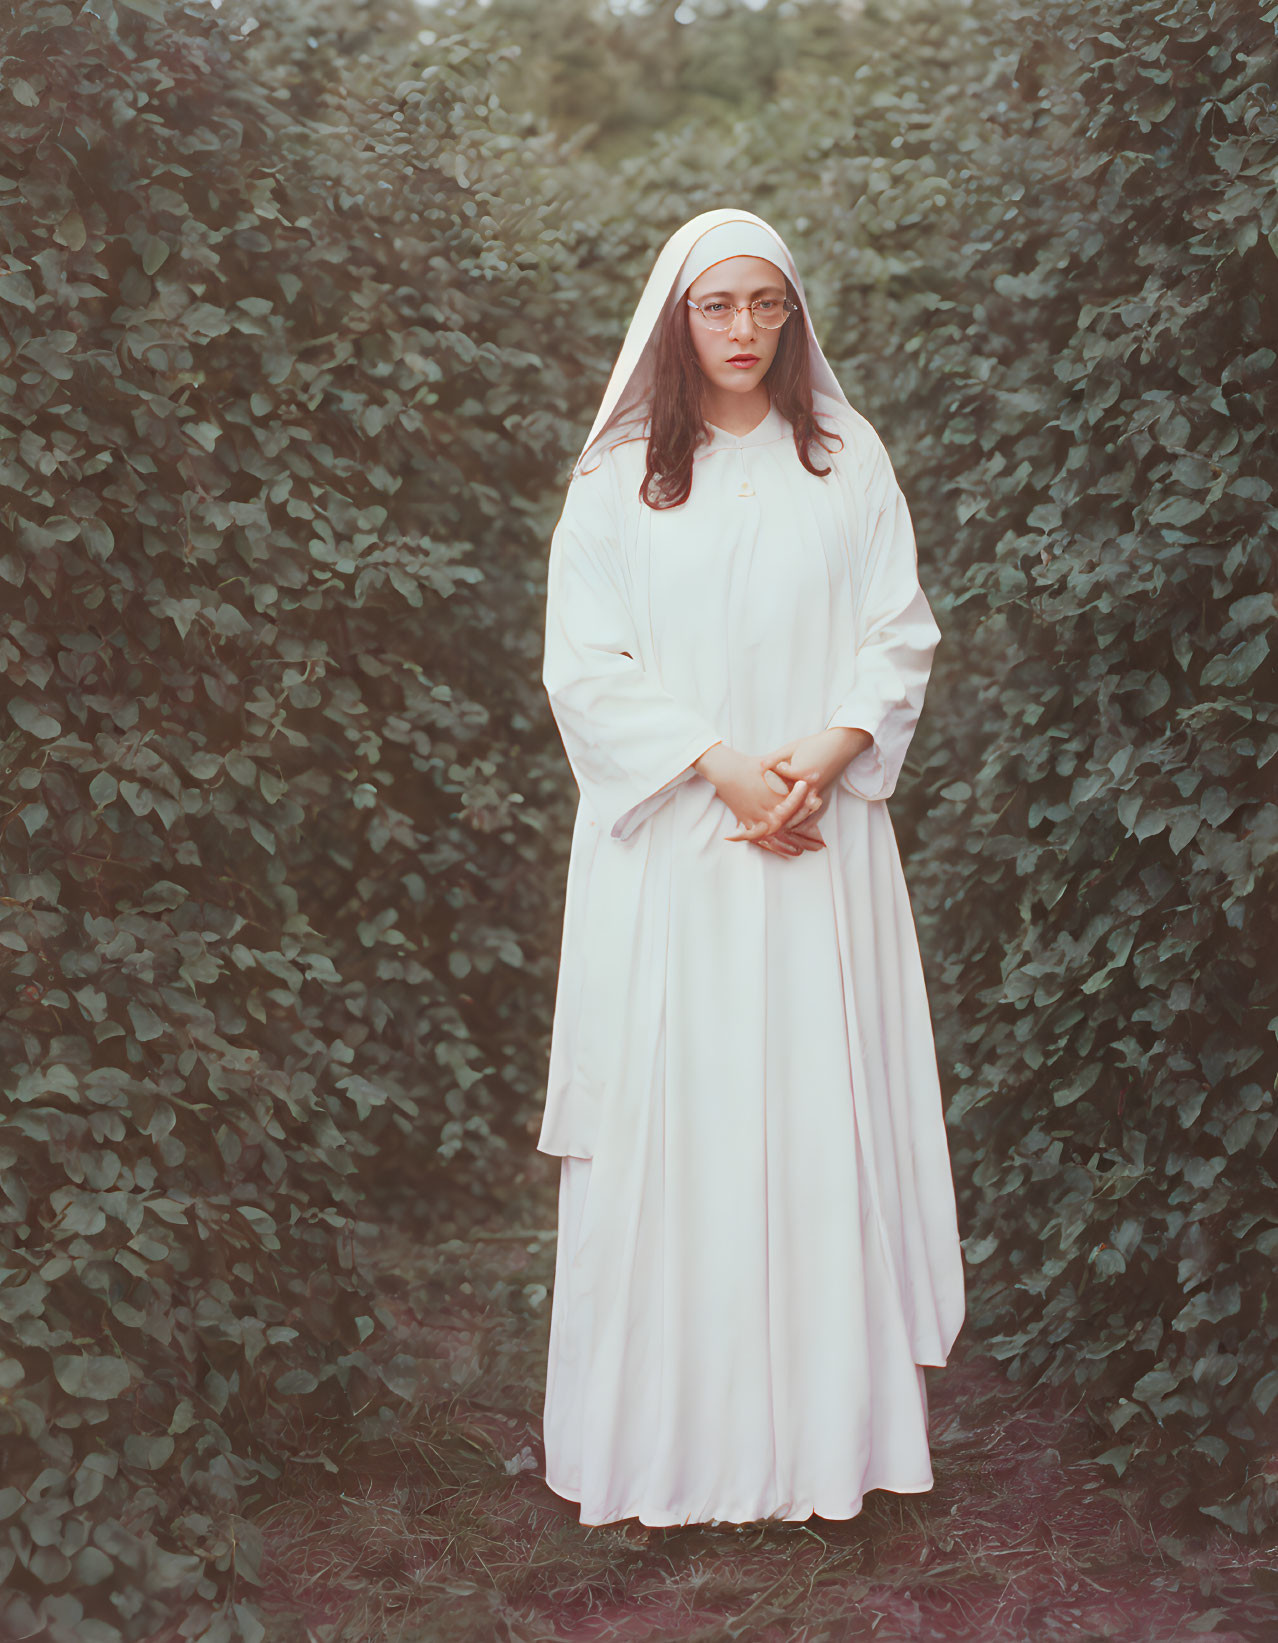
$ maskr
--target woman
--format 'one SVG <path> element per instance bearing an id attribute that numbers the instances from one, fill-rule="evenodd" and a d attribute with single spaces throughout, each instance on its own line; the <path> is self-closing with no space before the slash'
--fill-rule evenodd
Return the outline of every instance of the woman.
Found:
<path id="1" fill-rule="evenodd" d="M 593 1525 L 633 1517 L 648 1525 L 855 1516 L 867 1490 L 931 1488 L 924 1365 L 943 1365 L 964 1316 L 964 1288 L 953 1189 L 927 1000 L 909 903 L 887 809 L 919 714 L 938 631 L 919 585 L 911 521 L 882 441 L 844 396 L 813 335 L 798 270 L 781 236 L 748 211 L 711 210 L 674 233 L 655 263 L 571 483 L 549 556 L 544 683 L 581 795 L 572 841 L 541 1151 L 561 1157 L 558 1239 L 544 1414 L 547 1483 Z"/>

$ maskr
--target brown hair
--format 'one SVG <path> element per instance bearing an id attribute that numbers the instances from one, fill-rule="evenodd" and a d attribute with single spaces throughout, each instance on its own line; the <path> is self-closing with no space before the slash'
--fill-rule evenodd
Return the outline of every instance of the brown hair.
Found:
<path id="1" fill-rule="evenodd" d="M 681 300 L 668 316 L 659 339 L 655 362 L 645 474 L 639 489 L 640 499 L 656 510 L 682 505 L 689 497 L 692 485 L 694 452 L 702 440 L 710 437 L 703 415 L 704 377 L 691 340 L 688 305 Z M 796 449 L 804 468 L 823 478 L 832 470 L 815 466 L 811 448 L 826 439 L 842 437 L 818 424 L 814 410 L 805 315 L 788 278 L 785 291 L 797 307 L 783 326 L 777 351 L 765 377 L 773 406 L 792 424 Z"/>

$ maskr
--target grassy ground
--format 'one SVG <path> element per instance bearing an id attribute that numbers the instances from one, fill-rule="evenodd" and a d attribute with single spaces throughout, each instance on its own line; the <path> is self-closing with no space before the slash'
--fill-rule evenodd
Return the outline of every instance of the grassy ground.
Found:
<path id="1" fill-rule="evenodd" d="M 1018 1388 L 963 1335 L 947 1368 L 928 1371 L 935 1488 L 923 1496 L 871 1492 L 861 1515 L 847 1522 L 646 1529 L 636 1523 L 589 1527 L 542 1482 L 541 1410 L 554 1248 L 556 1167 L 548 1159 L 509 1205 L 504 1219 L 431 1244 L 402 1221 L 377 1227 L 366 1252 L 395 1323 L 393 1346 L 413 1394 L 379 1440 L 352 1448 L 357 1461 L 337 1467 L 319 1455 L 295 1468 L 287 1497 L 263 1515 L 268 1643 L 631 1643 L 835 1643 L 864 1638 L 883 1643 L 1083 1643 L 1096 1638 L 1137 1643 L 1278 1643 L 1278 1546 L 1243 1542 L 1222 1528 L 1173 1521 L 1088 1458 L 1094 1446 L 1087 1421 L 1054 1391 Z"/>

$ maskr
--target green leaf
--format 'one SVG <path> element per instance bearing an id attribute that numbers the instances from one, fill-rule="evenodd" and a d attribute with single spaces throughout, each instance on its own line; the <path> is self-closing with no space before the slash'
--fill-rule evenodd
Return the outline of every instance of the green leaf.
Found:
<path id="1" fill-rule="evenodd" d="M 53 1358 L 53 1373 L 60 1387 L 70 1395 L 100 1401 L 109 1401 L 122 1395 L 131 1383 L 131 1373 L 129 1365 L 123 1358 L 85 1355 L 81 1356 L 66 1355 Z"/>
<path id="2" fill-rule="evenodd" d="M 125 1463 L 130 1466 L 146 1470 L 155 1470 L 167 1463 L 174 1451 L 175 1439 L 167 1434 L 146 1435 L 131 1433 L 124 1438 L 123 1454 Z"/>
<path id="3" fill-rule="evenodd" d="M 208 453 L 212 452 L 222 432 L 221 426 L 212 421 L 188 421 L 183 425 L 186 435 Z"/>
<path id="4" fill-rule="evenodd" d="M 1246 596 L 1236 600 L 1228 606 L 1228 614 L 1231 620 L 1239 626 L 1244 628 L 1274 619 L 1278 612 L 1278 604 L 1272 591 Z"/>
<path id="5" fill-rule="evenodd" d="M 149 276 L 154 275 L 167 259 L 170 253 L 170 247 L 164 240 L 154 236 L 149 236 L 143 246 L 141 262 L 144 272 Z M 123 0 L 124 4 L 129 0 Z"/>
<path id="6" fill-rule="evenodd" d="M 115 1565 L 110 1557 L 97 1546 L 90 1545 L 82 1547 L 75 1555 L 73 1562 L 73 1573 L 77 1585 L 86 1587 L 98 1584 L 112 1575 L 115 1569 Z"/>
<path id="7" fill-rule="evenodd" d="M 1180 1377 L 1167 1369 L 1156 1369 L 1145 1374 L 1138 1380 L 1133 1388 L 1133 1396 L 1142 1400 L 1164 1397 L 1175 1389 L 1180 1383 Z"/>
<path id="8" fill-rule="evenodd" d="M 107 523 L 99 518 L 91 518 L 83 521 L 81 525 L 81 536 L 90 552 L 99 560 L 107 558 L 114 548 L 114 535 Z"/>
<path id="9" fill-rule="evenodd" d="M 977 1265 L 987 1260 L 998 1248 L 999 1241 L 997 1235 L 990 1235 L 963 1242 L 963 1249 L 966 1262 L 970 1265 Z"/>
<path id="10" fill-rule="evenodd" d="M 11 272 L 0 276 L 0 300 L 30 310 L 35 308 L 35 293 L 28 275 L 20 272 Z"/>
<path id="11" fill-rule="evenodd" d="M 1134 1451 L 1135 1445 L 1130 1443 L 1109 1448 L 1095 1457 L 1097 1463 L 1112 1466 L 1119 1477 L 1123 1475 Z"/>
<path id="12" fill-rule="evenodd" d="M 233 751 L 225 757 L 225 768 L 235 782 L 245 789 L 254 790 L 258 784 L 258 767 L 250 758 L 238 751 Z"/>
<path id="13" fill-rule="evenodd" d="M 275 1382 L 276 1390 L 284 1396 L 290 1396 L 306 1394 L 316 1389 L 319 1383 L 317 1377 L 308 1371 L 296 1369 L 283 1373 Z"/>
<path id="14" fill-rule="evenodd" d="M 53 239 L 74 252 L 80 249 L 86 244 L 87 234 L 84 222 L 79 212 L 71 209 L 63 218 L 54 231 Z"/>
<path id="15" fill-rule="evenodd" d="M 132 781 L 124 780 L 119 785 L 120 794 L 134 814 L 140 817 L 150 814 L 153 808 L 153 795 L 150 789 Z"/>
<path id="16" fill-rule="evenodd" d="M 1265 660 L 1269 653 L 1268 635 L 1262 632 L 1226 655 L 1211 658 L 1203 668 L 1201 678 L 1204 685 L 1228 684 L 1238 685 L 1246 682 Z"/>
<path id="17" fill-rule="evenodd" d="M 1250 1532 L 1252 1525 L 1248 1506 L 1246 1501 L 1232 1503 L 1200 1505 L 1199 1511 L 1225 1524 L 1239 1533 L 1245 1534 Z"/>
<path id="18" fill-rule="evenodd" d="M 133 1025 L 135 1035 L 140 1042 L 151 1041 L 162 1036 L 165 1030 L 164 1023 L 156 1013 L 147 1006 L 136 1001 L 129 1001 L 128 1012 Z"/>
<path id="19" fill-rule="evenodd" d="M 33 703 L 21 697 L 16 697 L 8 703 L 9 714 L 22 729 L 43 740 L 50 740 L 61 735 L 62 727 L 58 720 Z"/>
<path id="20" fill-rule="evenodd" d="M 1266 1413 L 1278 1394 L 1278 1369 L 1263 1375 L 1253 1389 L 1252 1399 L 1262 1414 Z"/>

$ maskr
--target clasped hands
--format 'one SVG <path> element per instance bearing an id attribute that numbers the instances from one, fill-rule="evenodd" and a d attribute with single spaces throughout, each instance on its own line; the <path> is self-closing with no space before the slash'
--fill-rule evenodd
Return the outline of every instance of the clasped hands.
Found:
<path id="1" fill-rule="evenodd" d="M 872 735 L 861 729 L 834 727 L 786 742 L 765 755 L 751 755 L 719 742 L 695 761 L 694 768 L 709 781 L 736 818 L 740 831 L 723 836 L 730 842 L 749 842 L 780 856 L 793 857 L 825 846 L 814 817 L 824 802 L 824 795 L 849 762 L 872 743 Z"/>

